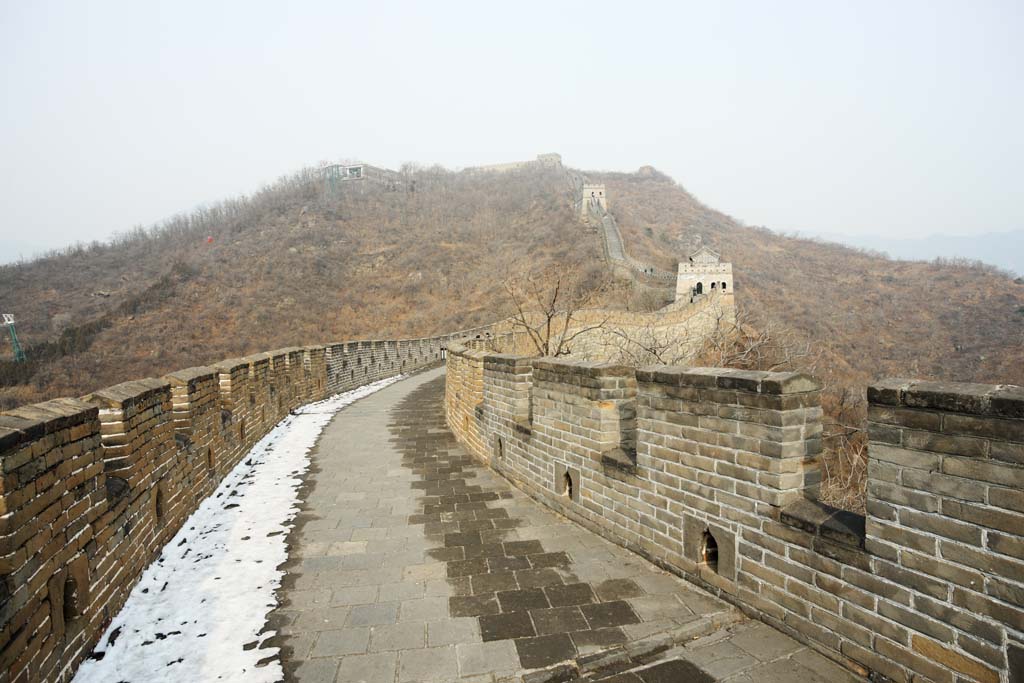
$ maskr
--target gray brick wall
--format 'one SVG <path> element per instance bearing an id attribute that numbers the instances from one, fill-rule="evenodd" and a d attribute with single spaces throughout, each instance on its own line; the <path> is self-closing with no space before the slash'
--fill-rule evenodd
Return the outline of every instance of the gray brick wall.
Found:
<path id="1" fill-rule="evenodd" d="M 0 680 L 70 680 L 76 667 L 122 605 L 141 574 L 185 520 L 260 438 L 293 408 L 377 380 L 441 363 L 448 343 L 462 339 L 478 345 L 486 342 L 488 330 L 472 330 L 428 339 L 355 342 L 277 350 L 172 373 L 165 378 L 137 380 L 94 392 L 83 399 L 58 399 L 0 414 L 0 464 L 4 475 L 0 491 Z M 75 583 L 81 614 L 65 620 L 63 597 L 69 580 Z"/>
<path id="2" fill-rule="evenodd" d="M 725 369 L 656 367 L 637 370 L 611 365 L 488 354 L 453 346 L 448 354 L 447 407 L 450 427 L 471 451 L 536 498 L 612 540 L 726 597 L 753 615 L 793 635 L 859 673 L 882 675 L 896 681 L 1019 681 L 1024 614 L 1024 388 L 890 381 L 871 387 L 868 511 L 866 518 L 830 508 L 815 501 L 820 479 L 821 429 L 820 384 L 798 373 L 745 372 Z"/>

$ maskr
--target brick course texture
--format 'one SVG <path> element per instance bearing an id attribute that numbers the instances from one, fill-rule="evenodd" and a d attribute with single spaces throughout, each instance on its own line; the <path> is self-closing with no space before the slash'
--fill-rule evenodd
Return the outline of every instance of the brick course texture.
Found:
<path id="1" fill-rule="evenodd" d="M 86 656 L 122 605 L 141 574 L 188 517 L 253 446 L 290 411 L 302 405 L 391 376 L 441 363 L 449 342 L 482 343 L 489 332 L 482 329 L 425 339 L 390 341 L 366 341 L 283 349 L 175 372 L 163 378 L 137 380 L 102 389 L 80 399 L 57 399 L 0 414 L 0 681 L 70 681 L 79 662 Z"/>
<path id="2" fill-rule="evenodd" d="M 1010 683 L 1024 678 L 1024 387 L 886 380 L 868 389 L 870 433 L 867 516 L 856 515 L 817 503 L 821 441 L 820 383 L 806 375 L 707 368 L 650 367 L 644 368 L 489 354 L 452 345 L 447 354 L 446 408 L 449 427 L 471 452 L 535 498 L 611 540 L 727 598 L 748 613 L 810 645 L 858 673 L 898 681 Z"/>

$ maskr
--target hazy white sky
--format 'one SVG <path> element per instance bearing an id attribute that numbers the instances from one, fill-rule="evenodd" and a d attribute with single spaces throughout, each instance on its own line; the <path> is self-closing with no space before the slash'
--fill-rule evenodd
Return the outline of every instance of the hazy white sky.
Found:
<path id="1" fill-rule="evenodd" d="M 407 161 L 458 166 L 531 158 L 539 152 L 560 151 L 567 164 L 587 169 L 631 170 L 649 163 L 668 173 L 707 203 L 751 224 L 805 232 L 900 235 L 995 232 L 1023 228 L 1024 3 L 1020 2 L 580 2 L 197 2 L 60 2 L 0 0 L 0 159 L 0 260 L 153 222 L 205 202 L 243 193 L 319 159 L 347 157 L 393 167 Z"/>

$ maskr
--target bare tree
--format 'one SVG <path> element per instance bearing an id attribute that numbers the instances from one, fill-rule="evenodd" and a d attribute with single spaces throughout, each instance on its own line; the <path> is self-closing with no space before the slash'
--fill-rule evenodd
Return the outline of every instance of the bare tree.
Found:
<path id="1" fill-rule="evenodd" d="M 514 309 L 510 320 L 515 336 L 528 338 L 531 349 L 541 356 L 563 356 L 572 352 L 572 342 L 580 336 L 605 327 L 607 316 L 599 318 L 596 322 L 585 320 L 581 312 L 598 300 L 606 284 L 597 271 L 584 271 L 577 263 L 529 270 L 505 279 L 502 285 Z"/>
<path id="2" fill-rule="evenodd" d="M 798 369 L 812 374 L 820 356 L 816 348 L 808 341 L 801 339 L 790 330 L 770 319 L 761 320 L 745 309 L 737 309 L 734 321 L 719 319 L 718 324 L 711 334 L 705 336 L 694 360 L 698 365 L 754 370 L 777 371 Z"/>

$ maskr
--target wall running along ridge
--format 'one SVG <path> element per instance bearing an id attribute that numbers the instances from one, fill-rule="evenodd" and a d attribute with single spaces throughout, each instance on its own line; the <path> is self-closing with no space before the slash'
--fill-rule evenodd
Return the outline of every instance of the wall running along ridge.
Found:
<path id="1" fill-rule="evenodd" d="M 746 611 L 874 680 L 1005 683 L 1024 681 L 1024 387 L 886 380 L 869 388 L 869 473 L 866 517 L 816 503 L 822 431 L 819 382 L 803 374 L 660 366 L 643 368 L 486 353 L 451 345 L 447 359 L 446 408 L 449 427 L 469 450 L 533 497 L 609 539 L 725 597 Z"/>
<path id="2" fill-rule="evenodd" d="M 172 373 L 164 377 L 125 382 L 82 397 L 57 399 L 0 414 L 0 681 L 68 681 L 121 607 L 146 566 L 160 555 L 162 547 L 259 439 L 295 407 L 395 375 L 439 364 L 450 341 L 489 337 L 483 328 L 427 339 L 355 342 L 282 349 Z"/>

